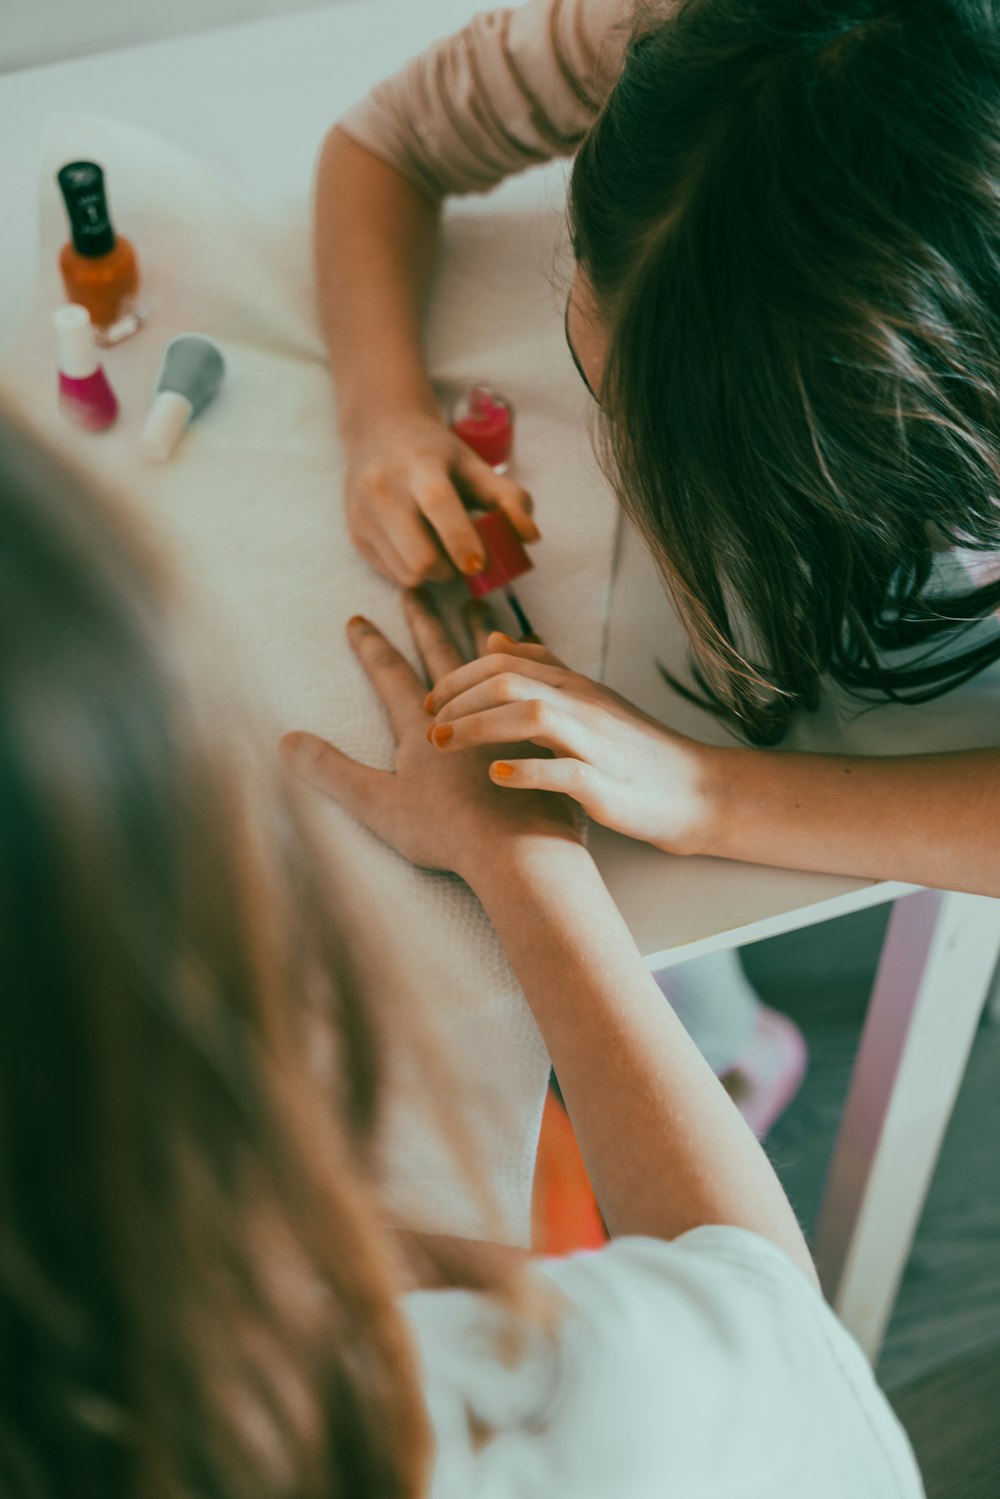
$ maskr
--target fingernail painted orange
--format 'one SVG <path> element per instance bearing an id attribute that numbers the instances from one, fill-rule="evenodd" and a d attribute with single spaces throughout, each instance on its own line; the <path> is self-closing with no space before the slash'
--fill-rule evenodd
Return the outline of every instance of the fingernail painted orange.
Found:
<path id="1" fill-rule="evenodd" d="M 442 747 L 449 743 L 453 737 L 454 733 L 453 727 L 449 724 L 433 726 L 431 733 L 431 741 L 438 747 Z"/>
<path id="2" fill-rule="evenodd" d="M 357 614 L 348 619 L 348 626 L 349 628 L 361 625 L 367 625 L 368 621 L 364 616 Z"/>
<path id="3" fill-rule="evenodd" d="M 434 714 L 433 699 L 433 692 L 429 692 L 423 701 L 423 708 L 426 714 Z"/>
<path id="4" fill-rule="evenodd" d="M 495 778 L 500 779 L 506 779 L 511 777 L 515 774 L 514 766 L 506 762 L 495 762 L 492 767 L 492 773 Z"/>
<path id="5" fill-rule="evenodd" d="M 533 520 L 526 520 L 524 524 L 524 539 L 530 542 L 536 542 L 541 540 L 541 532 Z"/>
<path id="6" fill-rule="evenodd" d="M 469 555 L 463 563 L 463 572 L 468 575 L 475 575 L 481 573 L 484 569 L 486 565 L 485 557 L 479 556 Z"/>
<path id="7" fill-rule="evenodd" d="M 493 630 L 492 635 L 500 639 L 509 643 L 516 643 L 512 637 L 506 633 L 498 630 Z"/>

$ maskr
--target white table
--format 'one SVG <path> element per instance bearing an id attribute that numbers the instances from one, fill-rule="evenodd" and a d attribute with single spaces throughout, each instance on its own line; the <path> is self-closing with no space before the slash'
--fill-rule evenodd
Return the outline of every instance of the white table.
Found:
<path id="1" fill-rule="evenodd" d="M 879 1347 L 1000 947 L 1000 901 L 700 859 L 680 860 L 599 831 L 593 843 L 601 868 L 651 967 L 662 967 L 720 947 L 737 946 L 879 903 L 896 900 L 816 1231 L 815 1247 L 828 1295 L 870 1355 Z M 258 200 L 301 199 L 308 191 L 317 146 L 330 122 L 377 78 L 481 7 L 472 0 L 368 0 L 0 77 L 0 199 L 6 206 L 0 221 L 0 339 L 12 330 L 33 278 L 36 253 L 34 210 L 38 144 L 44 120 L 54 110 L 88 112 L 146 127 L 212 164 Z M 717 725 L 667 691 L 655 668 L 657 658 L 676 667 L 683 659 L 683 639 L 646 560 L 631 536 L 622 537 L 609 621 L 605 677 L 618 690 L 665 720 L 708 739 L 718 735 Z M 1000 672 L 924 709 L 879 709 L 842 732 L 831 714 L 803 726 L 796 743 L 875 752 L 989 744 L 999 741 Z M 553 199 L 553 168 L 508 183 L 488 203 L 461 204 L 461 212 L 501 212 Z"/>

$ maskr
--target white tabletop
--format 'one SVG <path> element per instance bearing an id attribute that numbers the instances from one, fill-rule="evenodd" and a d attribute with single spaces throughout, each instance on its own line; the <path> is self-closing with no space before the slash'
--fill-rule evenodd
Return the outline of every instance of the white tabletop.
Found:
<path id="1" fill-rule="evenodd" d="M 55 112 L 90 114 L 151 130 L 225 175 L 251 201 L 302 200 L 309 192 L 318 148 L 330 124 L 373 85 L 438 36 L 450 33 L 483 7 L 475 0 L 363 0 L 91 56 L 74 61 L 0 75 L 0 183 L 5 207 L 0 219 L 0 343 L 10 334 L 35 273 L 37 166 L 45 120 Z M 537 181 L 512 183 L 504 191 L 506 200 L 537 201 Z"/>
<path id="2" fill-rule="evenodd" d="M 39 146 L 46 117 L 57 111 L 90 113 L 148 128 L 224 172 L 251 201 L 301 200 L 308 193 L 317 147 L 330 123 L 372 84 L 434 38 L 455 28 L 482 6 L 470 0 L 368 0 L 110 53 L 0 77 L 0 199 L 6 207 L 0 218 L 0 341 L 13 330 L 33 279 L 36 256 L 35 202 Z M 910 888 L 702 859 L 677 859 L 597 830 L 593 844 L 602 869 L 645 955 L 657 964 L 792 928 L 887 899 Z M 609 624 L 605 679 L 661 719 L 708 738 L 719 737 L 718 726 L 666 689 L 656 669 L 657 659 L 675 667 L 683 662 L 684 642 L 649 563 L 634 538 L 626 537 L 620 549 Z M 796 744 L 878 753 L 996 743 L 999 672 L 925 708 L 879 708 L 846 726 L 827 710 L 798 730 Z M 551 200 L 561 167 L 515 178 L 487 201 L 465 201 L 454 211 L 491 213 Z"/>

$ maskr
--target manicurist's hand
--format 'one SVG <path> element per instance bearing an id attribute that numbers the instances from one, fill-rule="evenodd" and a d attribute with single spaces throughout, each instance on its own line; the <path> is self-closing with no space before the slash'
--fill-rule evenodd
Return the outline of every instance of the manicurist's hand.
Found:
<path id="1" fill-rule="evenodd" d="M 591 818 L 623 834 L 681 854 L 702 850 L 713 818 L 714 751 L 669 730 L 602 685 L 569 669 L 542 645 L 513 641 L 496 631 L 487 638 L 485 655 L 455 670 L 436 683 L 427 704 L 434 718 L 431 741 L 448 756 L 456 752 L 482 753 L 483 746 L 493 746 L 490 776 L 508 795 L 530 789 L 560 792 L 574 799 Z M 497 747 L 529 742 L 552 753 L 542 757 L 498 758 Z"/>
<path id="2" fill-rule="evenodd" d="M 538 541 L 540 533 L 531 517 L 532 498 L 520 485 L 496 473 L 434 415 L 417 410 L 410 413 L 377 417 L 345 439 L 347 466 L 345 489 L 348 523 L 353 540 L 367 560 L 389 579 L 406 587 L 481 571 L 486 559 L 482 545 L 466 505 L 503 509 L 523 542 Z"/>
<path id="3" fill-rule="evenodd" d="M 497 475 L 443 425 L 422 349 L 422 316 L 437 256 L 442 208 L 395 170 L 335 126 L 325 139 L 317 170 L 315 261 L 320 312 L 336 393 L 336 419 L 347 463 L 346 500 L 350 533 L 362 553 L 381 573 L 404 587 L 478 570 L 483 550 L 466 509 L 468 504 L 503 508 L 523 541 L 539 539 L 531 521 L 531 498 L 518 484 Z"/>
<path id="4" fill-rule="evenodd" d="M 735 745 L 719 748 L 698 743 L 667 729 L 603 686 L 572 671 L 540 645 L 518 642 L 494 632 L 484 642 L 484 655 L 437 682 L 427 704 L 435 719 L 433 740 L 445 755 L 494 747 L 490 776 L 511 795 L 527 789 L 558 791 L 576 800 L 591 818 L 619 832 L 676 853 L 701 853 L 767 865 L 893 880 L 1000 897 L 1000 869 L 994 832 L 1000 800 L 1000 748 L 937 754 L 854 756 L 769 751 Z M 518 758 L 497 758 L 500 745 L 519 744 Z M 524 754 L 526 741 L 550 752 L 543 760 Z"/>
<path id="5" fill-rule="evenodd" d="M 520 845 L 555 840 L 579 846 L 582 842 L 574 806 L 563 797 L 535 793 L 512 800 L 489 779 L 489 751 L 475 751 L 466 756 L 443 756 L 428 741 L 429 722 L 424 707 L 427 688 L 405 659 L 372 623 L 357 617 L 348 624 L 349 640 L 388 713 L 398 746 L 394 771 L 378 771 L 356 762 L 323 739 L 309 733 L 291 733 L 282 740 L 282 750 L 291 767 L 304 780 L 337 800 L 355 817 L 414 863 L 432 869 L 455 871 L 472 883 L 483 863 L 500 863 Z M 432 684 L 460 668 L 463 659 L 437 615 L 421 597 L 410 592 L 404 602 L 412 634 Z"/>

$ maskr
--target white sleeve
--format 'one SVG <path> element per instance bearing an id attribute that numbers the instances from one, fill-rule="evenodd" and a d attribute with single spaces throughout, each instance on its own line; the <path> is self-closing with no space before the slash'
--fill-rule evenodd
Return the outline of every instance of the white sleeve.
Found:
<path id="1" fill-rule="evenodd" d="M 543 1264 L 541 1271 L 572 1303 L 560 1349 L 576 1427 L 615 1420 L 615 1452 L 608 1457 L 624 1469 L 635 1464 L 620 1492 L 654 1494 L 648 1475 L 659 1472 L 669 1495 L 725 1495 L 727 1499 L 918 1499 L 924 1492 L 909 1444 L 860 1351 L 810 1282 L 782 1251 L 757 1235 L 726 1226 L 696 1229 L 671 1243 L 648 1239 L 621 1239 L 598 1252 Z"/>

